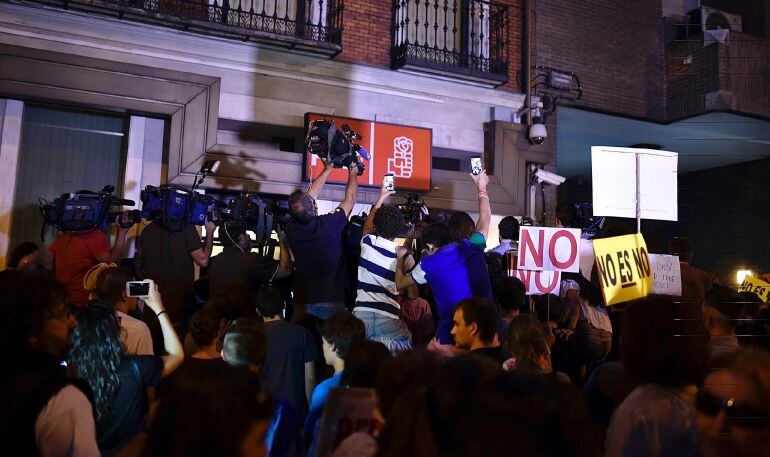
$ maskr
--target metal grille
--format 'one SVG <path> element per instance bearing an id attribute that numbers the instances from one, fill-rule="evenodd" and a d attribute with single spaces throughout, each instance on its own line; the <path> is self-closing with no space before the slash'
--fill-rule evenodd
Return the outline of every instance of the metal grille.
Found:
<path id="1" fill-rule="evenodd" d="M 179 18 L 182 22 L 199 21 L 204 23 L 219 24 L 241 29 L 340 45 L 342 41 L 342 23 L 344 7 L 344 0 L 207 0 L 141 0 L 100 0 L 102 4 L 117 6 L 124 10 L 140 10 L 150 13 Z M 80 3 L 95 4 L 87 0 L 69 0 L 67 4 Z"/>
<path id="2" fill-rule="evenodd" d="M 393 41 L 392 58 L 394 67 L 402 67 L 409 64 L 414 64 L 442 70 L 477 73 L 502 76 L 507 78 L 508 64 L 508 7 L 481 0 L 393 0 Z"/>

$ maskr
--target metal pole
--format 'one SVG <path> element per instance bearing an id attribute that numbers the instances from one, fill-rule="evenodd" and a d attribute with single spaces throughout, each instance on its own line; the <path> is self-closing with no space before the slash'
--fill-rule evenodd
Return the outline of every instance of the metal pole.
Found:
<path id="1" fill-rule="evenodd" d="M 636 166 L 636 213 L 637 229 L 637 233 L 641 233 L 641 214 L 640 191 L 640 154 L 635 152 Z"/>

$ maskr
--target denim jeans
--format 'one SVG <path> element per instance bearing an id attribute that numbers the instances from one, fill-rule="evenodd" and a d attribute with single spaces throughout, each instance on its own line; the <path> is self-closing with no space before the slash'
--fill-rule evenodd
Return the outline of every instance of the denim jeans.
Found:
<path id="1" fill-rule="evenodd" d="M 319 303 L 301 305 L 296 305 L 294 311 L 294 315 L 291 320 L 293 321 L 300 318 L 305 314 L 309 314 L 314 316 L 321 320 L 325 320 L 333 314 L 339 311 L 344 311 L 346 310 L 344 302 L 321 302 Z"/>
<path id="2" fill-rule="evenodd" d="M 385 344 L 392 353 L 409 350 L 412 350 L 411 334 L 405 323 L 400 319 L 396 319 L 374 312 L 368 311 L 354 310 L 353 315 L 364 322 L 366 329 L 366 335 L 367 339 Z"/>

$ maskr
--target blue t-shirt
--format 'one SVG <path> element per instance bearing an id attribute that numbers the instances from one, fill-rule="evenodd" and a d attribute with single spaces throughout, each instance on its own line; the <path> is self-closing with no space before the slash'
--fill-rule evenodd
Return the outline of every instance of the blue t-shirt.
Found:
<path id="1" fill-rule="evenodd" d="M 439 316 L 439 322 L 436 335 L 441 344 L 453 344 L 454 340 L 451 334 L 453 318 L 452 309 L 461 300 L 472 297 L 482 297 L 492 299 L 491 287 L 484 252 L 482 248 L 468 240 L 464 240 L 444 246 L 433 254 L 423 257 L 420 262 L 411 272 L 412 277 L 417 284 L 429 284 L 435 299 Z"/>
<path id="2" fill-rule="evenodd" d="M 308 456 L 314 456 L 318 438 L 318 431 L 320 426 L 320 422 L 326 402 L 331 390 L 340 386 L 343 371 L 340 372 L 317 385 L 314 390 L 312 395 L 310 409 L 305 424 L 305 430 L 308 435 L 312 437 L 312 441 L 308 449 Z"/>

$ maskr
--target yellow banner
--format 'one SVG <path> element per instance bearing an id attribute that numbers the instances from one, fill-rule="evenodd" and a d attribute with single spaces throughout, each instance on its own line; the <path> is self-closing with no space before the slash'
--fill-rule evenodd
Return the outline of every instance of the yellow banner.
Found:
<path id="1" fill-rule="evenodd" d="M 747 291 L 754 293 L 761 298 L 763 302 L 768 303 L 770 298 L 770 284 L 762 280 L 755 277 L 750 276 L 746 276 L 739 288 L 739 292 Z"/>
<path id="2" fill-rule="evenodd" d="M 641 234 L 634 234 L 602 239 L 592 240 L 596 259 L 596 266 L 605 302 L 608 306 L 644 297 L 652 292 L 652 274 L 646 244 Z"/>

